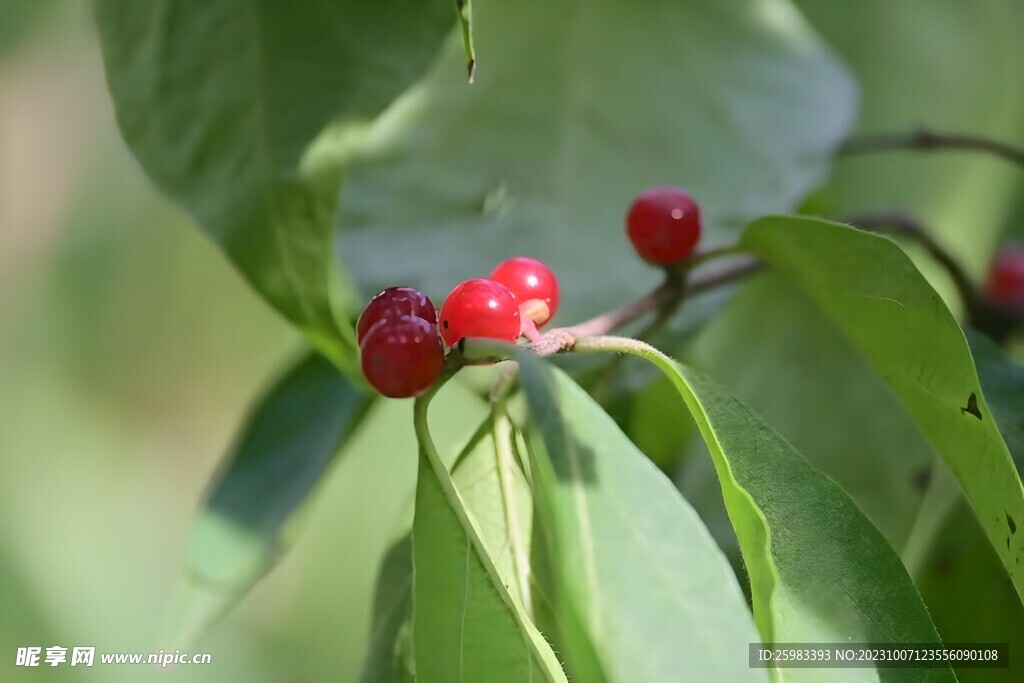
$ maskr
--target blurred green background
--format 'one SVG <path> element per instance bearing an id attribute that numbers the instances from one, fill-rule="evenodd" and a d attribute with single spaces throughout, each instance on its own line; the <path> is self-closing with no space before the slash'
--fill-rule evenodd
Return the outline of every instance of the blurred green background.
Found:
<path id="1" fill-rule="evenodd" d="M 252 401 L 304 347 L 298 335 L 254 294 L 184 214 L 155 192 L 116 131 L 88 2 L 48 0 L 0 0 L 0 683 L 10 680 L 146 681 L 165 673 L 143 665 L 15 669 L 17 647 L 96 646 L 99 652 L 158 651 L 166 613 L 182 572 L 188 533 L 205 485 Z M 196 650 L 213 653 L 213 665 L 178 668 L 175 680 L 281 682 L 355 679 L 369 627 L 373 580 L 382 551 L 408 520 L 416 458 L 407 402 L 380 402 L 316 494 L 305 533 L 294 550 Z M 861 91 L 858 127 L 868 133 L 926 123 L 1020 141 L 1022 102 L 1016 26 L 1002 19 L 1010 4 L 997 0 L 976 3 L 800 0 L 797 4 L 855 76 Z M 836 387 L 820 379 L 838 367 L 846 387 L 859 370 L 841 348 L 815 343 L 817 317 L 767 283 L 737 300 L 695 347 L 703 366 L 730 384 L 790 439 L 822 455 L 821 468 L 840 479 L 891 538 L 902 539 L 920 501 L 878 487 L 874 470 L 846 453 L 867 450 L 860 432 L 869 419 L 875 441 L 890 438 L 878 422 L 874 389 L 828 413 L 808 386 Z M 816 196 L 830 214 L 905 206 L 917 212 L 977 278 L 1003 233 L 1024 233 L 1024 194 L 1017 171 L 991 159 L 953 155 L 897 155 L 843 160 L 834 171 L 831 185 Z M 919 585 L 946 639 L 1024 639 L 1024 620 L 991 551 L 963 509 L 942 536 L 954 547 L 939 547 Z M 466 436 L 482 410 L 475 399 L 455 389 L 436 409 L 437 442 L 444 453 Z M 716 482 L 687 473 L 683 490 L 713 528 Z M 766 311 L 775 326 L 757 325 L 760 349 L 749 350 L 750 335 L 732 332 L 745 310 Z M 820 373 L 792 372 L 784 401 L 772 379 L 790 367 Z M 812 364 L 804 347 L 779 343 L 799 328 L 801 340 L 822 356 Z M 845 449 L 835 447 L 842 426 L 858 435 Z M 927 460 L 931 451 L 915 441 L 906 453 Z M 924 261 L 925 271 L 945 285 L 934 265 Z M 578 287 L 590 271 L 565 278 Z M 757 295 L 771 297 L 773 307 L 758 305 Z M 408 203 L 418 221 L 424 205 Z M 708 184 L 733 180 L 708 174 Z M 610 237 L 605 257 L 618 253 Z M 884 515 L 895 500 L 899 515 Z M 674 440 L 664 455 L 677 456 Z M 811 404 L 817 421 L 806 421 Z"/>
<path id="2" fill-rule="evenodd" d="M 254 295 L 187 218 L 153 191 L 117 133 L 87 3 L 0 3 L 0 680 L 140 681 L 165 676 L 152 666 L 14 667 L 18 646 L 97 646 L 97 652 L 153 651 L 170 646 L 159 639 L 183 566 L 187 536 L 202 489 L 231 440 L 249 404 L 302 347 L 298 335 Z M 212 653 L 213 665 L 177 668 L 175 680 L 292 682 L 354 679 L 369 625 L 373 581 L 381 552 L 395 533 L 415 478 L 413 433 L 393 427 L 412 423 L 393 414 L 411 411 L 405 402 L 388 402 L 362 428 L 345 459 L 328 476 L 311 509 L 307 529 L 297 547 L 198 650 Z M 465 430 L 458 399 L 439 418 L 443 442 L 459 440 Z"/>

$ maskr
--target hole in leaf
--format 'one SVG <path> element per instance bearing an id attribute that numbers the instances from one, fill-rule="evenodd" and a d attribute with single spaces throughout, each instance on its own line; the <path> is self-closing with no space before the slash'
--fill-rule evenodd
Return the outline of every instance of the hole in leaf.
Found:
<path id="1" fill-rule="evenodd" d="M 976 417 L 977 419 L 982 420 L 982 415 L 978 406 L 976 393 L 972 392 L 969 397 L 965 407 L 960 408 L 961 413 L 968 413 Z"/>

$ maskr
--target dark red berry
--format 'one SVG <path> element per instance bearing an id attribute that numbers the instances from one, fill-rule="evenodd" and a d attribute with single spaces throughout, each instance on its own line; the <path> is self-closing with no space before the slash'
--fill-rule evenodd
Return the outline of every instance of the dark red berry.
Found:
<path id="1" fill-rule="evenodd" d="M 361 344 L 363 339 L 372 326 L 380 320 L 385 319 L 397 320 L 405 315 L 420 318 L 432 324 L 436 324 L 437 317 L 435 307 L 427 296 L 422 292 L 410 287 L 391 287 L 379 293 L 367 304 L 359 318 L 357 325 L 357 342 Z"/>
<path id="2" fill-rule="evenodd" d="M 437 332 L 436 326 L 420 318 L 412 316 L 404 316 L 397 319 L 381 319 L 365 334 L 361 348 L 361 362 L 363 374 L 372 386 L 384 396 L 394 398 L 404 398 L 418 395 L 431 386 L 441 373 L 444 361 L 444 353 Z"/>
<path id="3" fill-rule="evenodd" d="M 648 190 L 639 195 L 630 207 L 627 217 L 627 233 L 637 253 L 645 260 L 654 264 L 665 265 L 680 262 L 692 253 L 701 235 L 701 220 L 699 207 L 684 189 L 671 187 L 656 187 Z"/>
<path id="4" fill-rule="evenodd" d="M 488 279 L 470 279 L 456 286 L 448 296 L 442 306 L 440 316 L 440 334 L 450 348 L 466 337 L 478 337 L 514 341 L 520 337 L 521 325 L 517 299 L 506 285 Z"/>
<path id="5" fill-rule="evenodd" d="M 985 286 L 986 296 L 994 303 L 1009 307 L 1024 307 L 1024 245 L 1014 245 L 1005 248 L 996 256 L 990 267 Z"/>
<path id="6" fill-rule="evenodd" d="M 519 303 L 521 315 L 530 318 L 538 328 L 543 326 L 557 311 L 559 304 L 559 290 L 557 280 L 553 272 L 543 262 L 527 257 L 514 257 L 504 261 L 495 268 L 491 275 L 491 279 L 505 285 L 513 294 Z"/>

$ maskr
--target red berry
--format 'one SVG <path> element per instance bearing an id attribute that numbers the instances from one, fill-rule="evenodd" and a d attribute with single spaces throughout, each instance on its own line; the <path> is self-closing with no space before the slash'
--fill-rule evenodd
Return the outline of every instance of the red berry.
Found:
<path id="1" fill-rule="evenodd" d="M 359 318 L 357 325 L 357 341 L 360 345 L 366 334 L 375 323 L 382 319 L 397 320 L 403 316 L 410 316 L 422 319 L 432 324 L 436 324 L 437 317 L 435 307 L 427 296 L 418 290 L 408 287 L 391 287 L 379 293 L 367 304 Z"/>
<path id="2" fill-rule="evenodd" d="M 1010 307 L 1024 307 L 1024 245 L 1015 245 L 1004 248 L 996 257 L 991 264 L 986 281 L 985 290 L 989 299 L 998 304 Z"/>
<path id="3" fill-rule="evenodd" d="M 444 354 L 437 332 L 436 326 L 420 318 L 412 316 L 403 316 L 397 319 L 381 319 L 365 335 L 361 348 L 361 362 L 363 374 L 372 386 L 384 396 L 394 398 L 402 398 L 416 396 L 431 386 L 441 373 L 444 361 Z"/>
<path id="4" fill-rule="evenodd" d="M 553 272 L 543 262 L 527 257 L 515 257 L 506 260 L 497 266 L 491 274 L 491 279 L 505 285 L 513 293 L 520 305 L 521 315 L 530 317 L 538 328 L 542 326 L 555 315 L 559 305 L 559 290 L 557 280 Z M 538 306 L 527 302 L 542 302 L 545 306 Z"/>
<path id="5" fill-rule="evenodd" d="M 664 265 L 680 262 L 691 254 L 699 239 L 701 232 L 701 220 L 699 208 L 686 191 L 672 187 L 658 187 L 647 190 L 638 196 L 631 206 L 627 216 L 627 233 L 636 251 L 642 258 L 650 263 Z"/>
<path id="6" fill-rule="evenodd" d="M 440 332 L 446 344 L 451 347 L 465 337 L 479 337 L 511 341 L 518 340 L 521 330 L 521 323 L 517 300 L 507 286 L 489 279 L 470 279 L 456 286 L 445 300 L 440 312 Z"/>

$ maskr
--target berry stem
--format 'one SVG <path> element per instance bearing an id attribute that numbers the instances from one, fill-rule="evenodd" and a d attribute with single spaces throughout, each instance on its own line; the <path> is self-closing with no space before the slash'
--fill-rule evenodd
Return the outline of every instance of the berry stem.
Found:
<path id="1" fill-rule="evenodd" d="M 955 150 L 980 152 L 990 154 L 1004 159 L 1024 168 L 1024 149 L 1002 142 L 974 135 L 950 132 L 941 132 L 926 128 L 918 128 L 910 131 L 886 133 L 854 137 L 847 140 L 838 150 L 839 155 L 853 155 L 881 151 L 904 150 L 932 151 L 939 150 Z"/>

